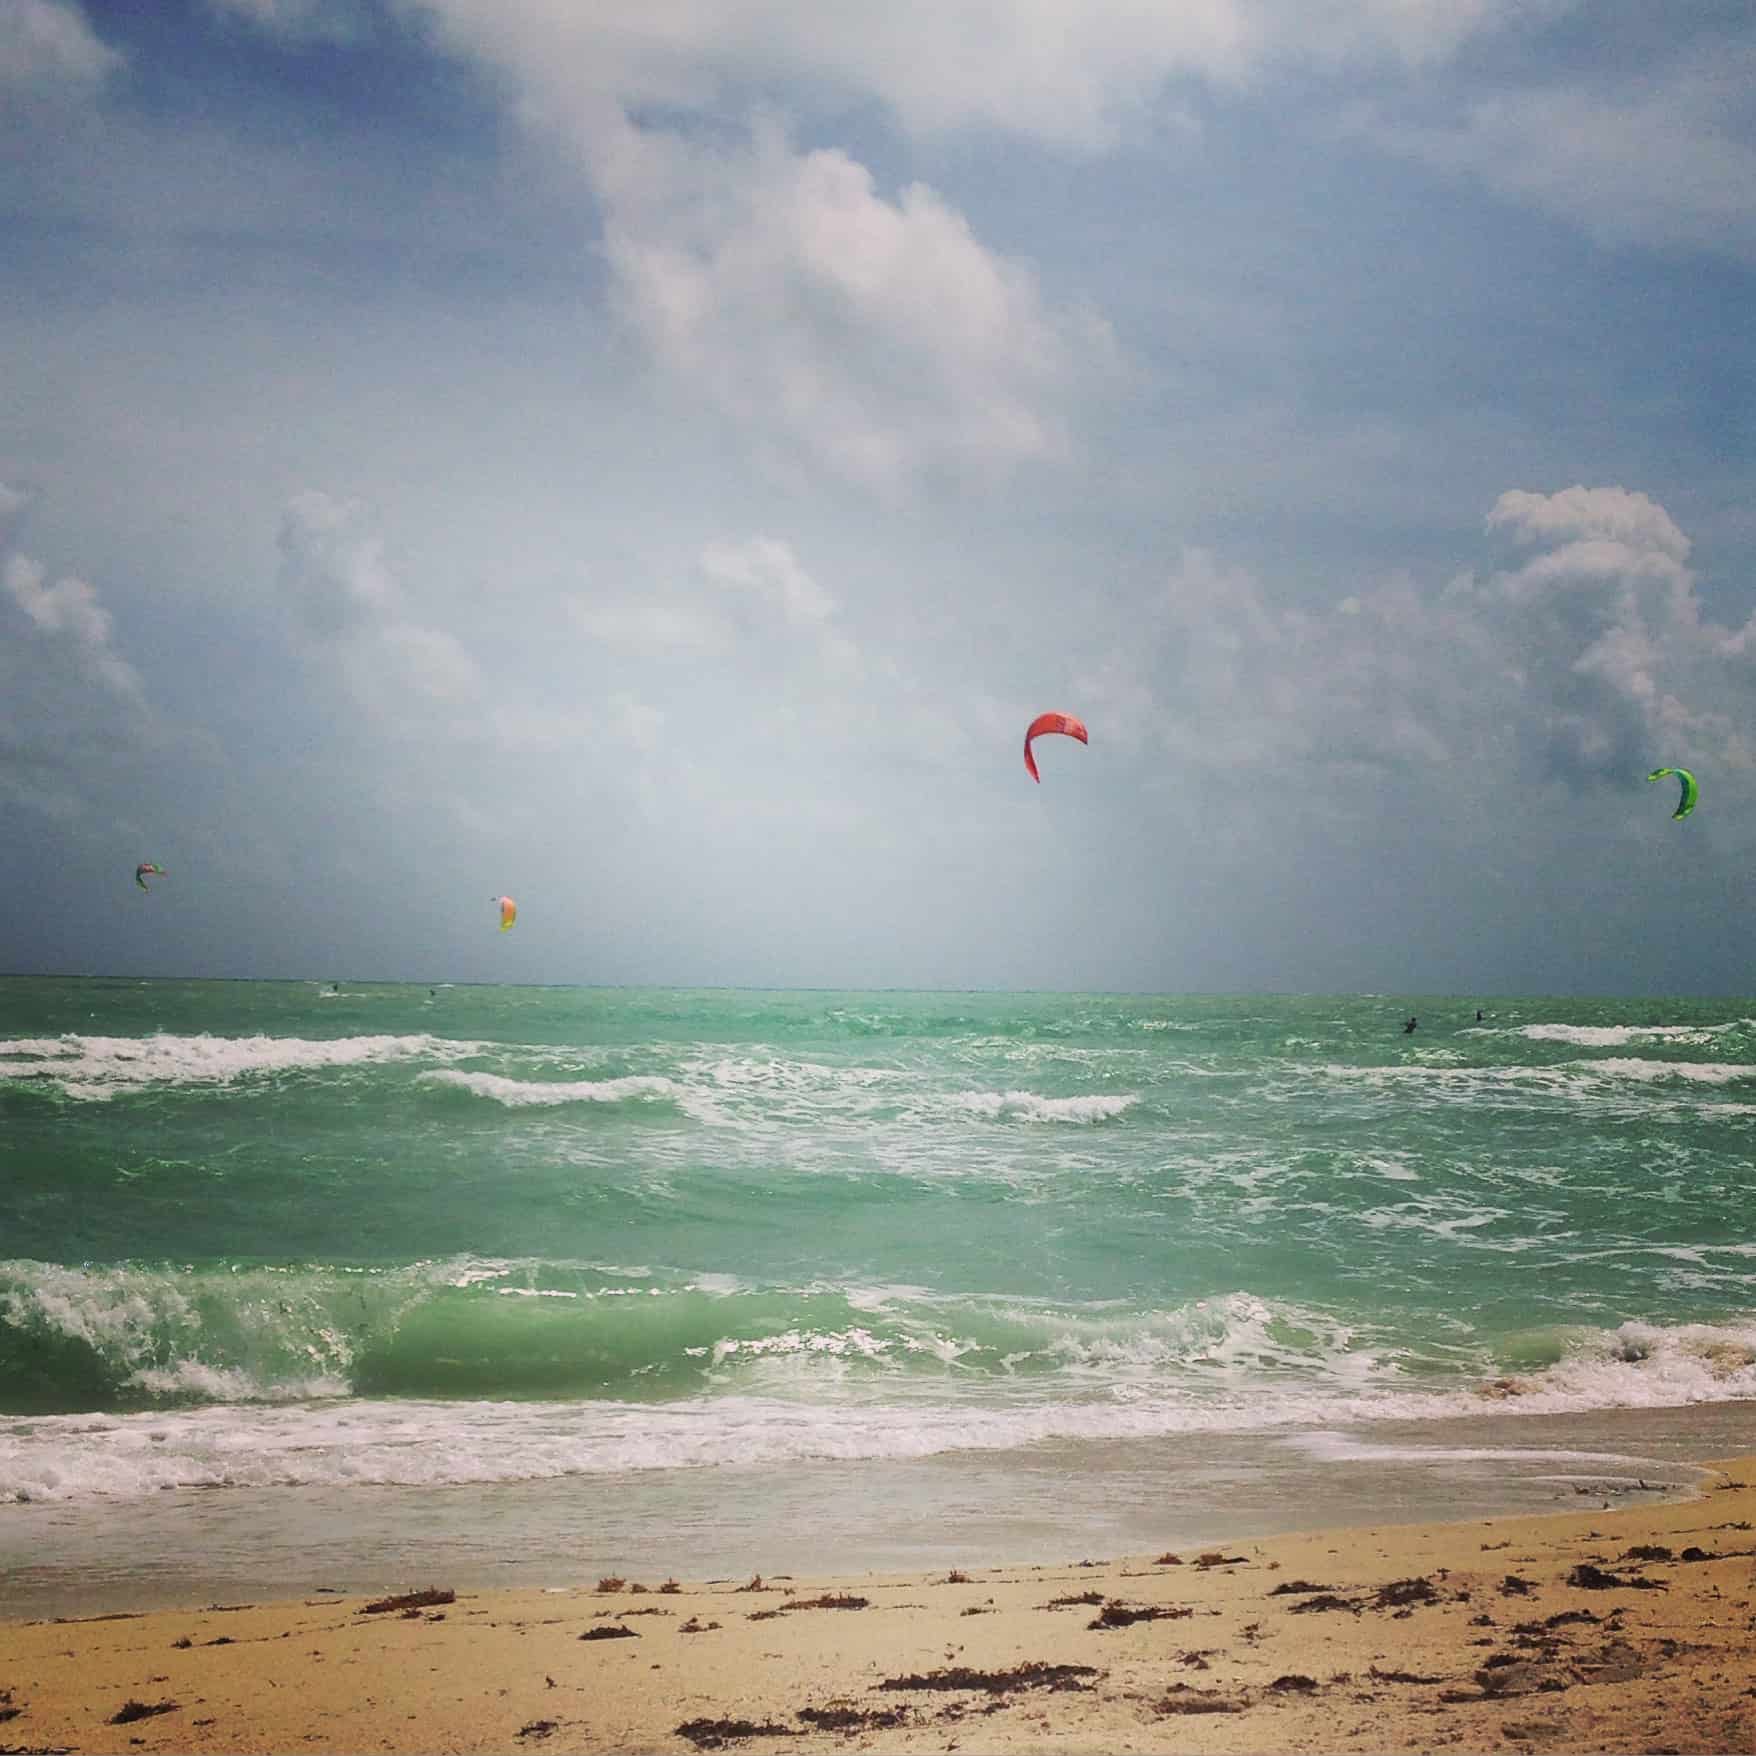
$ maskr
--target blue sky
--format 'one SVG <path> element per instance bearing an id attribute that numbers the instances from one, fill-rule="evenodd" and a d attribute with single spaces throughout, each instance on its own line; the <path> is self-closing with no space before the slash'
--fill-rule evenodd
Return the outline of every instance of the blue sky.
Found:
<path id="1" fill-rule="evenodd" d="M 1746 5 L 1557 0 L 1202 0 L 1156 9 L 1115 0 L 763 0 L 199 0 L 155 6 L 4 0 L 0 15 L 0 877 L 0 968 L 459 980 L 1407 991 L 1750 991 L 1756 858 L 1756 23 Z M 1092 744 L 1052 743 L 1033 787 L 1019 757 L 1023 725 L 1049 706 L 1081 714 Z M 1683 825 L 1645 771 L 1681 762 L 1699 774 L 1703 804 Z M 499 936 L 488 897 L 518 896 L 520 927 Z M 173 874 L 148 898 L 131 881 L 141 858 Z"/>

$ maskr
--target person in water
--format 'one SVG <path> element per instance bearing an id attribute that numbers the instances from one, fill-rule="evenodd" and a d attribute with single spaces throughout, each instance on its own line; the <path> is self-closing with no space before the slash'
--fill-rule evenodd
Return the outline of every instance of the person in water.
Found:
<path id="1" fill-rule="evenodd" d="M 1475 1015 L 1476 1022 L 1479 1023 L 1483 1022 L 1484 1014 L 1482 1010 L 1478 1008 Z"/>
<path id="2" fill-rule="evenodd" d="M 1416 1017 L 1411 1015 L 1408 1021 L 1404 1024 L 1403 1029 L 1404 1034 L 1411 1034 L 1417 1029 L 1418 1021 Z"/>

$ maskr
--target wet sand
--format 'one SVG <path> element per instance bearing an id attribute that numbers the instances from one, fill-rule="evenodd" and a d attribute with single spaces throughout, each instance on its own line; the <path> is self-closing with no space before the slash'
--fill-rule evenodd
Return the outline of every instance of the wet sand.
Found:
<path id="1" fill-rule="evenodd" d="M 247 1604 L 82 1620 L 0 1624 L 0 1751 L 636 1751 L 997 1750 L 1120 1751 L 1389 1750 L 1742 1751 L 1756 1749 L 1756 1456 L 1721 1463 L 1703 1495 L 1684 1501 L 1452 1524 L 1355 1528 L 1106 1561 L 845 1577 L 582 1580 L 567 1590 L 453 1591 L 443 1578 L 398 1580 L 377 1600 L 326 1593 Z"/>

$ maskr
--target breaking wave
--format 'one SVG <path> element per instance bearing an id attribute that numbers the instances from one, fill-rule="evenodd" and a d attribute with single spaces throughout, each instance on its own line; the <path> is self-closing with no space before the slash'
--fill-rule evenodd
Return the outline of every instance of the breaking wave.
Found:
<path id="1" fill-rule="evenodd" d="M 1623 1326 L 1611 1331 L 1559 1330 L 1507 1339 L 1519 1369 L 1472 1380 L 1407 1380 L 1383 1357 L 1351 1355 L 1346 1328 L 1274 1308 L 1244 1294 L 1134 1324 L 1017 1318 L 1016 1343 L 1033 1336 L 1041 1353 L 1085 1369 L 1149 1363 L 1156 1371 L 1051 1401 L 1000 1394 L 979 1399 L 944 1394 L 944 1369 L 959 1362 L 942 1348 L 918 1348 L 937 1372 L 914 1381 L 880 1374 L 874 1394 L 802 1400 L 784 1376 L 745 1373 L 666 1402 L 646 1398 L 445 1400 L 372 1391 L 349 1399 L 318 1380 L 301 1400 L 203 1401 L 236 1389 L 235 1369 L 182 1366 L 159 1390 L 179 1398 L 153 1410 L 0 1418 L 0 1503 L 138 1495 L 169 1487 L 428 1485 L 528 1481 L 575 1475 L 828 1460 L 919 1458 L 948 1452 L 1006 1450 L 1054 1441 L 1134 1439 L 1260 1431 L 1314 1433 L 1414 1419 L 1468 1422 L 1472 1417 L 1677 1406 L 1756 1395 L 1756 1326 Z M 909 1343 L 879 1323 L 833 1332 L 804 1328 L 684 1350 L 712 1355 L 702 1373 L 750 1364 L 872 1368 Z M 1227 1350 L 1257 1367 L 1248 1380 L 1224 1372 Z M 1281 1368 L 1264 1374 L 1255 1352 L 1266 1344 Z"/>
<path id="2" fill-rule="evenodd" d="M 964 1092 L 954 1100 L 957 1108 L 984 1118 L 1086 1124 L 1114 1119 L 1140 1101 L 1137 1095 L 1086 1095 L 1062 1097 L 1046 1097 L 1026 1091 Z"/>
<path id="3" fill-rule="evenodd" d="M 672 1079 L 656 1076 L 628 1076 L 598 1081 L 525 1081 L 485 1072 L 470 1072 L 448 1069 L 425 1072 L 419 1076 L 421 1083 L 459 1089 L 510 1108 L 549 1107 L 574 1103 L 619 1103 L 630 1100 L 672 1099 L 680 1095 L 682 1088 Z"/>
<path id="4" fill-rule="evenodd" d="M 484 1044 L 452 1041 L 426 1034 L 353 1036 L 329 1040 L 265 1036 L 235 1037 L 157 1034 L 140 1037 L 65 1035 L 57 1038 L 0 1040 L 0 1080 L 52 1082 L 71 1098 L 102 1101 L 124 1092 L 151 1087 L 214 1087 L 262 1076 L 374 1065 L 419 1059 L 450 1059 L 480 1053 Z"/>

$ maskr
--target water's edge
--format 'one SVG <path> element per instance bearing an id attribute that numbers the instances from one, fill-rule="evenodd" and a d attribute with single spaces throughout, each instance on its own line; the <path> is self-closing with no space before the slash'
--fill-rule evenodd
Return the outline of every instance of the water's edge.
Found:
<path id="1" fill-rule="evenodd" d="M 584 1478 L 443 1488 L 177 1490 L 144 1499 L 0 1507 L 0 1597 L 6 1617 L 82 1616 L 437 1584 L 461 1590 L 585 1586 L 610 1573 L 649 1583 L 789 1574 L 812 1576 L 1070 1562 L 1240 1543 L 1290 1532 L 1476 1520 L 1628 1506 L 1687 1497 L 1712 1485 L 1709 1461 L 1756 1453 L 1756 1402 L 1547 1416 L 1492 1414 L 1462 1431 L 1450 1421 L 1279 1435 L 1216 1435 L 1177 1441 L 1068 1442 L 1008 1452 L 773 1468 L 658 1471 L 608 1482 Z"/>

